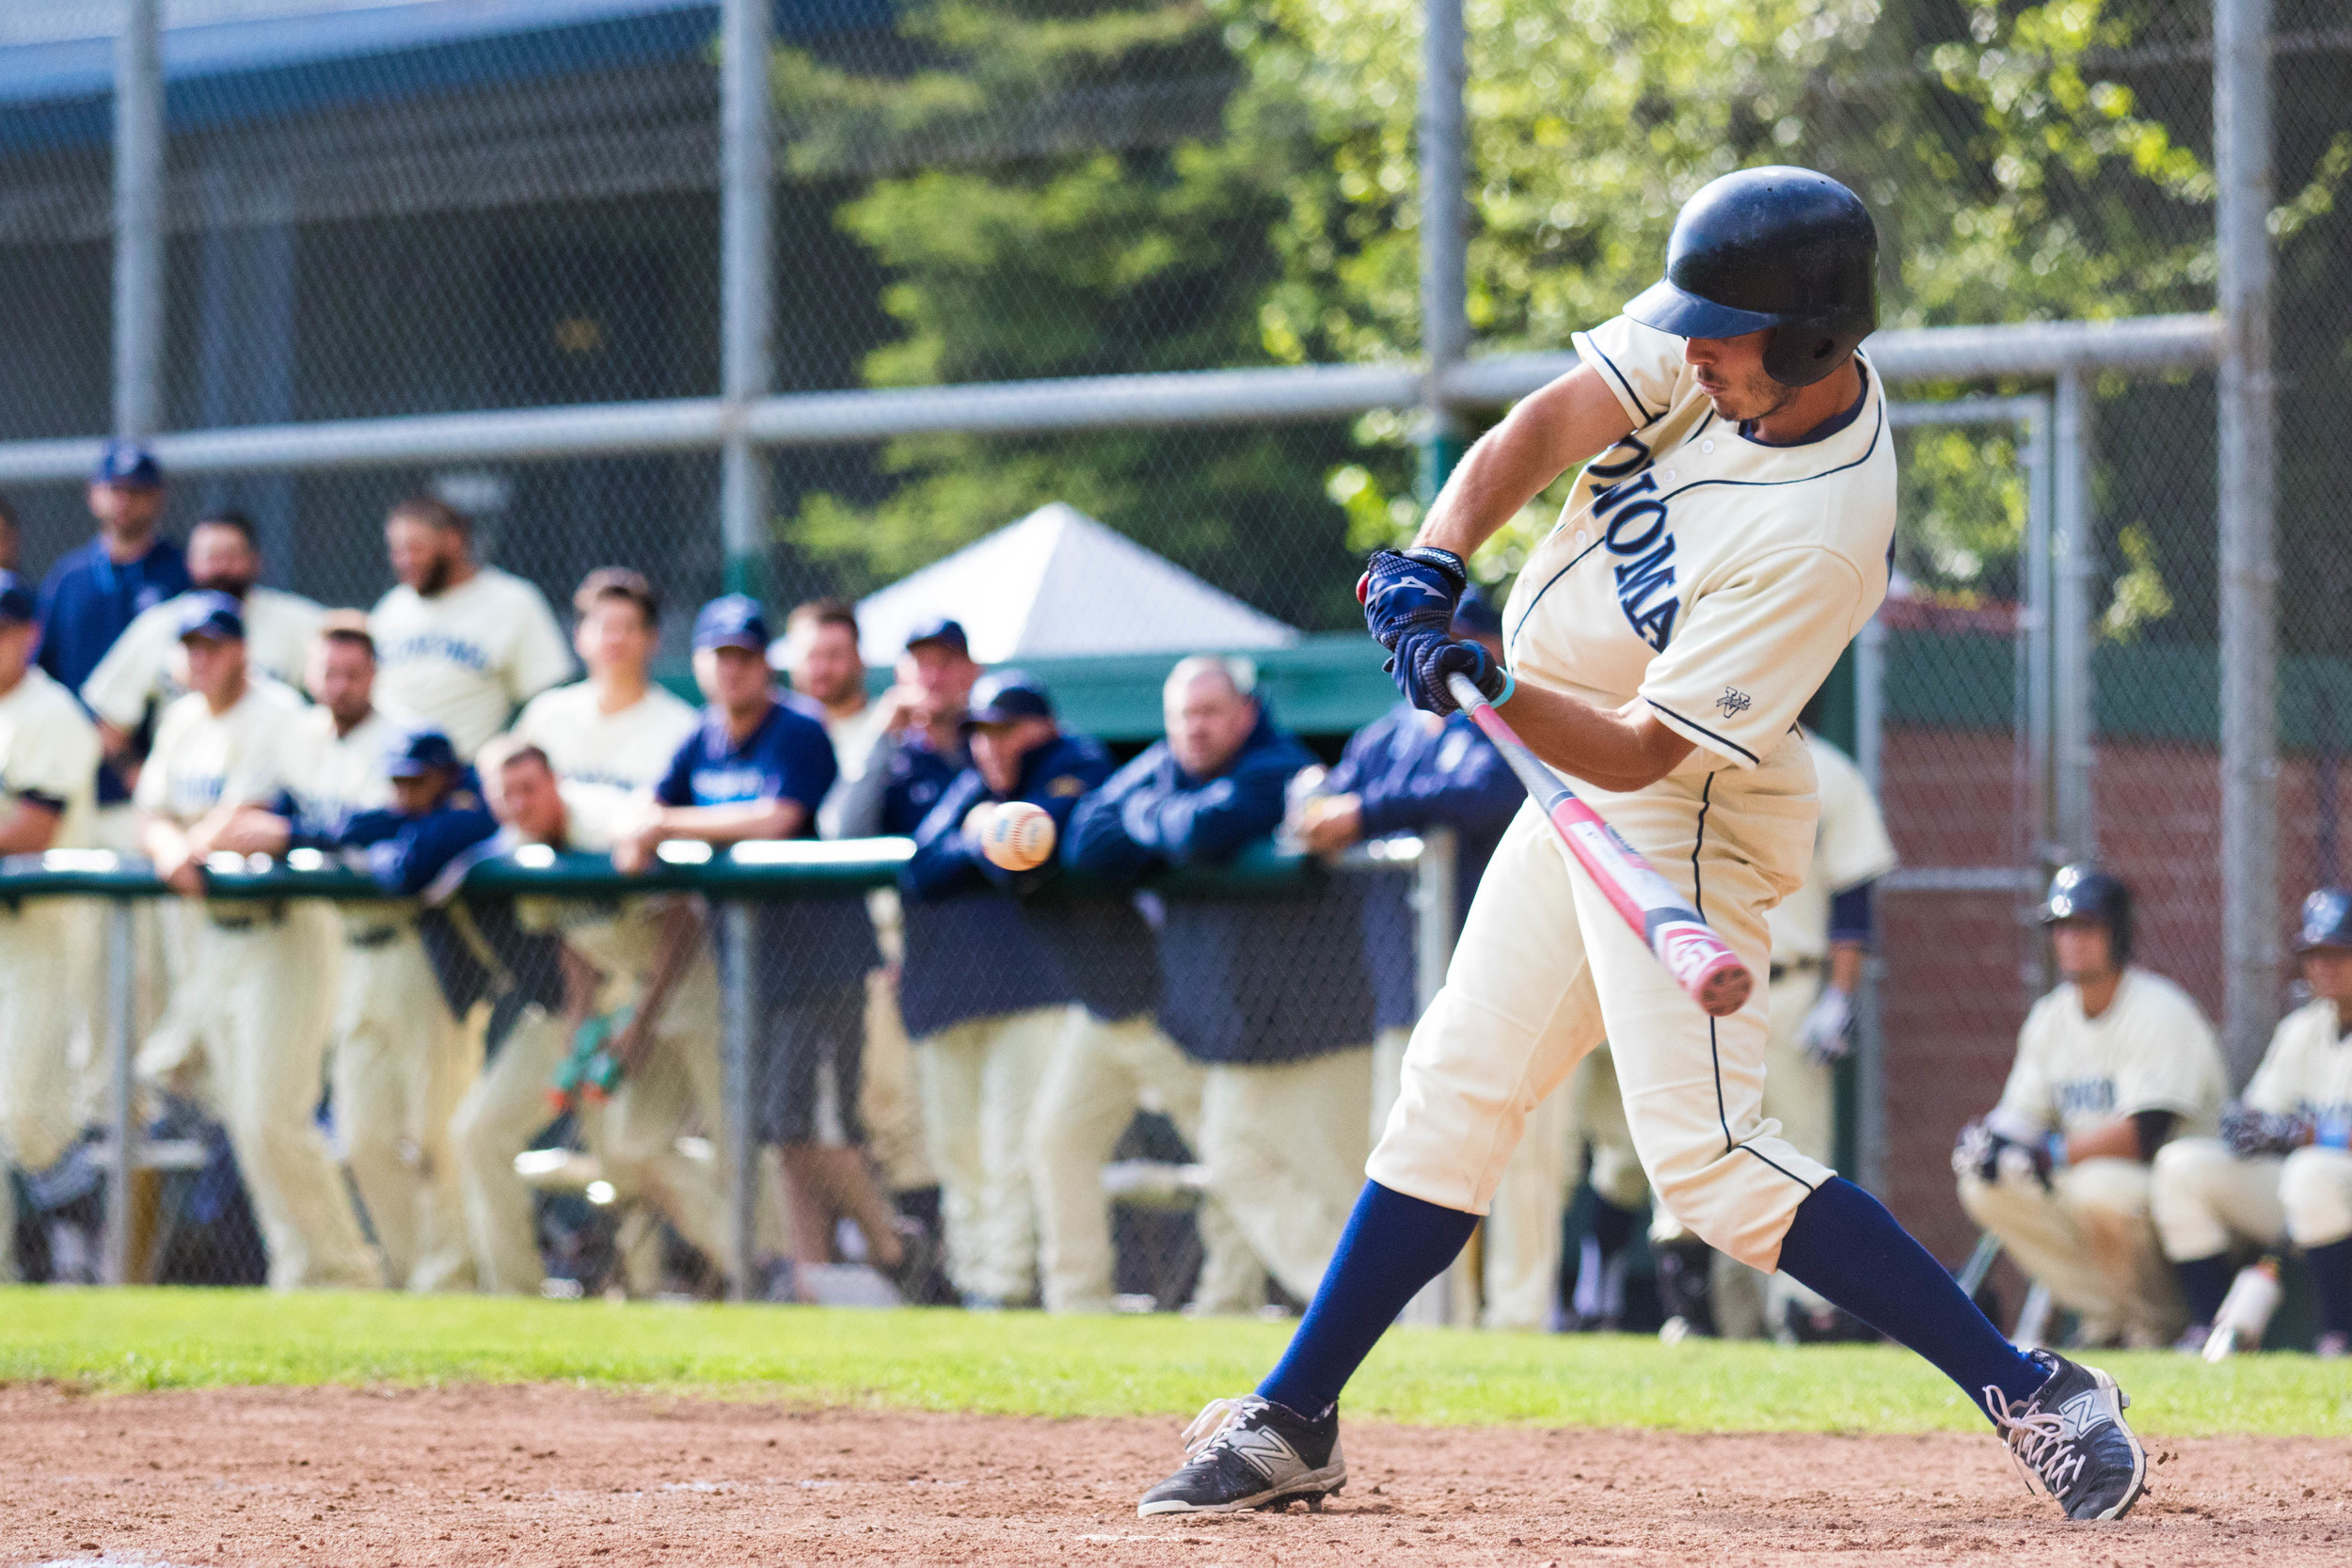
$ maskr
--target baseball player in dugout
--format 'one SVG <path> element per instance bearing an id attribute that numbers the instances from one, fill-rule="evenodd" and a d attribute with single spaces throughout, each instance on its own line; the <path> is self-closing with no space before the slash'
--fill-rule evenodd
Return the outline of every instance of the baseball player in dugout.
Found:
<path id="1" fill-rule="evenodd" d="M 1836 1067 L 1850 1050 L 1854 1006 L 1872 938 L 1872 885 L 1899 863 L 1882 816 L 1857 764 L 1818 734 L 1818 693 L 1801 718 L 1818 781 L 1820 806 L 1814 849 L 1803 884 L 1770 911 L 1769 1022 L 1763 1113 L 1780 1124 L 1781 1136 L 1817 1162 L 1828 1163 L 1835 1148 Z M 1787 1274 L 1766 1276 L 1697 1241 L 1662 1210 L 1652 1225 L 1662 1294 L 1671 1316 L 1681 1318 L 1684 1331 L 1735 1338 L 1830 1337 L 1841 1331 L 1834 1310 Z"/>
<path id="2" fill-rule="evenodd" d="M 780 1148 L 796 1266 L 792 1291 L 805 1297 L 833 1254 L 833 1215 L 849 1217 L 862 1234 L 866 1259 L 907 1291 L 926 1267 L 925 1249 L 902 1230 L 865 1161 L 858 1112 L 866 974 L 878 963 L 871 926 L 863 899 L 846 896 L 754 905 L 753 975 L 755 1051 L 754 1117 L 761 1140 Z M 820 722 L 780 700 L 770 681 L 766 618 L 755 601 L 732 594 L 704 605 L 694 626 L 693 670 L 708 705 L 642 810 L 616 837 L 612 861 L 624 874 L 642 871 L 663 840 L 691 840 L 722 846 L 747 841 L 814 837 L 816 811 L 837 776 L 833 752 Z"/>
<path id="3" fill-rule="evenodd" d="M 87 1052 L 96 951 L 88 911 L 69 900 L 33 899 L 0 902 L 0 1282 L 16 1279 L 12 1165 L 35 1175 L 64 1156 L 82 1128 L 75 1089 L 76 1028 Z M 100 746 L 96 730 L 66 689 L 32 663 L 40 633 L 35 595 L 12 571 L 0 571 L 0 856 L 32 855 L 87 845 Z"/>
<path id="4" fill-rule="evenodd" d="M 898 1001 L 898 967 L 904 954 L 902 912 L 895 886 L 870 889 L 866 899 L 882 962 L 866 975 L 866 1037 L 860 1107 L 868 1137 L 867 1149 L 899 1212 L 937 1234 L 941 1225 L 941 1186 L 927 1151 L 913 1051 Z M 897 703 L 869 700 L 855 610 L 843 599 L 824 598 L 798 605 L 787 616 L 786 635 L 770 649 L 771 664 L 787 675 L 795 697 L 823 722 L 834 750 L 839 777 L 818 814 L 818 835 L 840 839 L 842 804 L 857 790 Z M 926 1299 L 947 1300 L 951 1291 L 943 1275 L 933 1281 Z"/>
<path id="5" fill-rule="evenodd" d="M 246 628 L 250 666 L 293 688 L 303 682 L 323 610 L 314 600 L 258 584 L 263 564 L 254 523 L 240 512 L 225 511 L 203 515 L 190 529 L 184 556 L 193 592 L 218 592 L 237 601 Z M 98 720 L 109 760 L 133 768 L 154 713 L 186 688 L 178 666 L 176 629 L 182 599 L 174 597 L 138 613 L 80 688 L 83 701 Z"/>
<path id="6" fill-rule="evenodd" d="M 914 1053 L 928 1161 L 940 1179 L 947 1277 L 967 1307 L 1026 1305 L 1036 1294 L 1036 1220 L 1025 1139 L 1039 1079 L 1063 1022 L 1071 992 L 1007 896 L 988 884 L 927 883 L 901 879 L 902 944 L 897 1000 Z M 940 802 L 970 762 L 963 724 L 978 671 L 960 623 L 944 620 L 917 628 L 899 662 L 898 686 L 879 705 L 891 710 L 861 780 L 842 793 L 838 828 L 847 836 L 930 834 Z"/>
<path id="7" fill-rule="evenodd" d="M 2224 1107 L 2220 1137 L 2178 1136 L 2156 1152 L 2151 1202 L 2157 1232 L 2185 1295 L 2190 1325 L 2182 1343 L 2201 1348 L 2232 1283 L 2233 1256 L 2245 1251 L 2274 1253 L 2290 1244 L 2302 1251 L 2317 1288 L 2322 1320 L 2316 1353 L 2330 1359 L 2352 1354 L 2352 892 L 2331 886 L 2313 892 L 2305 902 L 2296 946 L 2312 999 L 2280 1023 L 2260 1067 L 2239 1099 Z"/>
<path id="8" fill-rule="evenodd" d="M 142 1053 L 141 1074 L 164 1077 L 205 1104 L 227 1129 L 269 1256 L 268 1278 L 275 1288 L 380 1285 L 381 1264 L 362 1237 L 338 1163 L 313 1120 L 335 1009 L 340 942 L 332 914 L 316 901 L 207 900 L 203 863 L 246 807 L 273 805 L 291 786 L 287 756 L 301 712 L 300 698 L 269 677 L 248 671 L 240 607 L 225 594 L 199 593 L 183 599 L 178 628 L 190 689 L 165 709 L 135 789 L 145 845 L 159 878 L 185 898 L 204 901 L 190 932 L 190 963 L 204 978 L 200 1049 L 163 1063 Z"/>
<path id="9" fill-rule="evenodd" d="M 478 1068 L 478 1045 L 443 1001 L 419 936 L 414 904 L 353 899 L 337 905 L 342 947 L 331 1069 L 331 1095 L 339 1138 L 384 1259 L 387 1276 L 396 1288 L 423 1291 L 470 1288 L 474 1276 L 447 1126 Z M 292 848 L 337 850 L 356 819 L 393 805 L 394 786 L 388 768 L 408 737 L 373 705 L 373 643 L 362 612 L 338 610 L 324 616 L 309 653 L 306 684 L 315 705 L 294 715 L 283 750 L 284 793 L 277 802 L 244 806 L 214 837 L 219 849 L 282 856 Z"/>
<path id="10" fill-rule="evenodd" d="M 564 636 L 545 597 L 533 584 L 476 560 L 471 519 L 434 496 L 414 496 L 399 503 L 388 515 L 385 538 L 396 584 L 370 612 L 380 665 L 376 702 L 400 723 L 442 730 L 467 760 L 503 728 L 519 705 L 570 675 L 572 667 Z"/>
<path id="11" fill-rule="evenodd" d="M 1463 457 L 1409 549 L 1375 553 L 1360 587 L 1368 622 L 1408 701 L 1444 714 L 1453 674 L 1473 682 L 1537 754 L 1693 906 L 1755 974 L 1769 973 L 1769 910 L 1802 886 L 1818 837 L 1817 773 L 1797 714 L 1884 597 L 1897 482 L 1882 387 L 1859 343 L 1875 326 L 1876 231 L 1865 205 L 1839 182 L 1806 169 L 1763 166 L 1724 176 L 1696 192 L 1676 218 L 1662 280 L 1574 342 L 1581 366 L 1521 402 Z M 1781 1137 L 1763 1107 L 1771 1014 L 1762 993 L 1720 1019 L 1697 1007 L 1530 805 L 1513 822 L 1482 880 L 1446 981 L 1406 1049 L 1403 1086 L 1330 1268 L 1283 1357 L 1253 1394 L 1212 1402 L 1190 1431 L 1187 1462 L 1142 1497 L 1142 1513 L 1235 1509 L 1290 1496 L 1321 1497 L 1345 1481 L 1336 1406 L 1346 1381 L 1410 1297 L 1448 1266 L 1486 1208 L 1531 1112 L 1604 1037 L 1610 1042 L 1634 1143 L 1658 1199 L 1703 1241 L 1756 1268 L 1785 1272 L 1934 1364 L 1983 1410 L 2016 1459 L 2076 1520 L 2120 1517 L 2144 1489 L 2145 1453 L 2123 1421 L 2124 1396 L 2106 1372 L 2011 1345 L 1878 1201 Z M 1504 613 L 1504 659 L 1450 634 L 1470 554 L 1557 479 L 1581 464 L 1560 522 L 1526 561 Z"/>
<path id="12" fill-rule="evenodd" d="M 1365 1113 L 1371 1091 L 1372 993 L 1362 964 L 1358 905 L 1343 887 L 1282 898 L 1189 895 L 1167 901 L 1161 933 L 1161 1025 L 1204 1070 L 1198 1147 L 1210 1196 L 1284 1291 L 1302 1301 L 1313 1295 L 1331 1259 L 1368 1141 Z M 1289 783 L 1314 760 L 1301 742 L 1277 727 L 1256 690 L 1256 671 L 1247 660 L 1201 656 L 1180 660 L 1163 687 L 1166 735 L 1080 801 L 1071 822 L 1066 865 L 1125 887 L 1175 867 L 1228 864 L 1249 847 L 1268 841 L 1284 818 Z M 1312 987 L 1297 983 L 1302 960 L 1319 977 Z"/>
<path id="13" fill-rule="evenodd" d="M 2125 883 L 2090 864 L 2076 864 L 2057 873 L 2042 913 L 2063 983 L 2033 1006 L 2021 1031 L 2015 1062 L 1997 1107 L 1962 1131 L 1952 1157 L 1962 1203 L 1971 1218 L 2003 1243 L 2024 1273 L 2046 1286 L 2055 1304 L 2078 1315 L 2078 1342 L 2152 1347 L 2169 1343 L 2184 1328 L 2185 1311 L 2152 1218 L 2152 1162 L 2173 1135 L 2207 1137 L 2215 1132 L 2227 1082 L 2215 1035 L 2192 999 L 2174 983 L 2133 963 L 2132 899 Z"/>

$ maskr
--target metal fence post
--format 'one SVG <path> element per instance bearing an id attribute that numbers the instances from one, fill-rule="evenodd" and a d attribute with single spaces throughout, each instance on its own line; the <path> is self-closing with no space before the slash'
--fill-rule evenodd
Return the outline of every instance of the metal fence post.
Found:
<path id="1" fill-rule="evenodd" d="M 107 905 L 106 1022 L 110 1078 L 103 1282 L 115 1286 L 131 1282 L 132 1178 L 136 1166 L 138 1133 L 135 1122 L 135 964 L 133 906 L 128 899 L 115 899 Z"/>
<path id="2" fill-rule="evenodd" d="M 2089 859 L 2096 855 L 2097 837 L 2092 784 L 2095 763 L 2091 591 L 2097 567 L 2090 484 L 2090 404 L 2083 373 L 2071 368 L 2058 377 L 2053 412 L 2051 495 L 2054 592 L 2051 600 L 2053 839 L 2068 860 Z"/>
<path id="3" fill-rule="evenodd" d="M 724 0 L 721 73 L 723 245 L 723 387 L 726 429 L 723 449 L 721 510 L 725 581 L 730 591 L 761 594 L 770 522 L 770 492 L 766 452 L 753 444 L 742 424 L 751 404 L 770 391 L 772 378 L 772 143 L 770 70 L 773 21 L 771 0 Z"/>
<path id="4" fill-rule="evenodd" d="M 144 438 L 161 426 L 164 312 L 165 158 L 165 103 L 160 47 L 161 0 L 127 0 L 122 29 L 115 46 L 114 331 L 114 423 L 117 436 Z"/>
<path id="5" fill-rule="evenodd" d="M 1422 830 L 1411 901 L 1415 920 L 1416 1012 L 1426 1012 L 1442 984 L 1451 961 L 1459 917 L 1457 903 L 1458 832 L 1451 827 L 1438 826 Z M 1415 1326 L 1443 1327 L 1457 1321 L 1456 1306 L 1473 1300 L 1466 1253 L 1414 1296 L 1398 1321 Z"/>
<path id="6" fill-rule="evenodd" d="M 740 900 L 728 900 L 717 905 L 722 986 L 722 1067 L 726 1106 L 725 1148 L 730 1241 L 735 1256 L 729 1282 L 729 1299 L 739 1301 L 756 1299 L 754 1271 L 760 1160 L 754 1112 L 755 957 L 750 906 Z"/>
<path id="7" fill-rule="evenodd" d="M 2224 1042 L 2236 1080 L 2242 1082 L 2258 1059 L 2275 1017 L 2280 979 L 2277 775 L 2274 391 L 2271 343 L 2272 264 L 2266 221 L 2273 197 L 2269 85 L 2270 0 L 2216 0 L 2214 109 L 2219 309 L 2224 328 L 2217 388 L 2223 949 L 2226 968 Z"/>
<path id="8" fill-rule="evenodd" d="M 1884 1039 L 1878 990 L 1884 963 L 1875 949 L 1866 956 L 1856 1014 L 1854 1063 L 1856 1181 L 1869 1191 L 1883 1192 L 1886 1138 Z M 1855 758 L 1873 800 L 1883 799 L 1883 739 L 1886 629 L 1875 616 L 1861 631 L 1855 648 Z"/>
<path id="9" fill-rule="evenodd" d="M 1461 0 L 1424 0 L 1422 71 L 1418 108 L 1421 249 L 1421 294 L 1425 379 L 1422 395 L 1424 420 L 1420 486 L 1424 501 L 1433 501 L 1464 450 L 1467 431 L 1461 413 L 1443 398 L 1439 385 L 1448 370 L 1466 358 L 1471 335 L 1467 314 L 1467 210 L 1464 186 L 1467 157 L 1463 96 L 1467 78 L 1465 34 Z"/>

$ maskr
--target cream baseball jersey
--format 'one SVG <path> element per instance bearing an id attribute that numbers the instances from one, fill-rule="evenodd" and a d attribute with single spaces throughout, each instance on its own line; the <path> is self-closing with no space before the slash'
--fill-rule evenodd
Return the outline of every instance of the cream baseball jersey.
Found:
<path id="1" fill-rule="evenodd" d="M 283 779 L 304 832 L 326 836 L 337 835 L 357 814 L 390 805 L 393 796 L 386 764 L 392 750 L 404 740 L 405 732 L 384 714 L 373 710 L 346 734 L 337 735 L 333 716 L 322 706 L 305 707 L 290 724 L 283 753 Z"/>
<path id="2" fill-rule="evenodd" d="M 150 608 L 133 620 L 83 685 L 81 695 L 92 712 L 121 730 L 136 729 L 151 705 L 159 709 L 184 691 L 184 663 L 177 633 L 184 595 Z M 325 609 L 300 595 L 256 585 L 242 600 L 248 664 L 293 688 L 300 689 L 310 644 Z"/>
<path id="3" fill-rule="evenodd" d="M 532 583 L 486 565 L 467 580 L 428 599 L 404 584 L 384 594 L 369 616 L 379 665 L 374 693 L 378 705 L 399 722 L 440 727 L 466 759 L 504 728 L 516 707 L 571 673 L 570 649 L 544 596 Z"/>
<path id="4" fill-rule="evenodd" d="M 0 698 L 0 790 L 9 801 L 24 800 L 60 815 L 54 847 L 86 847 L 100 750 L 98 732 L 65 688 L 37 667 L 29 667 L 15 687 Z"/>
<path id="5" fill-rule="evenodd" d="M 545 691 L 531 700 L 514 725 L 514 735 L 544 750 L 560 781 L 607 785 L 625 790 L 650 789 L 667 771 L 671 761 L 700 722 L 699 711 L 662 688 L 653 687 L 636 703 L 612 713 L 601 711 L 593 683 L 584 681 Z"/>
<path id="6" fill-rule="evenodd" d="M 2194 1000 L 2172 981 L 2137 967 L 2127 969 L 2109 1006 L 2096 1020 L 2084 1017 L 2077 987 L 2064 984 L 2035 1004 L 2021 1032 L 2017 1054 L 2000 1103 L 1999 1116 L 2039 1130 L 2071 1132 L 2140 1111 L 2169 1111 L 2181 1117 L 2180 1133 L 2214 1132 L 2226 1090 L 2225 1070 L 2215 1036 Z"/>
<path id="7" fill-rule="evenodd" d="M 2352 1039 L 2347 1039 L 2333 1003 L 2317 997 L 2280 1022 L 2260 1067 L 2242 1096 L 2249 1107 L 2274 1115 L 2304 1115 L 2327 1118 L 2352 1118 Z"/>
<path id="8" fill-rule="evenodd" d="M 1814 853 L 1803 885 L 1767 913 L 1774 962 L 1820 960 L 1828 955 L 1833 897 L 1895 870 L 1899 859 L 1860 768 L 1842 752 L 1816 735 L 1806 735 L 1815 768 L 1820 805 Z"/>
<path id="9" fill-rule="evenodd" d="M 186 826 L 222 804 L 272 804 L 287 789 L 286 749 L 304 705 L 287 687 L 265 676 L 253 676 L 244 695 L 227 712 L 214 715 L 202 695 L 191 692 L 175 699 L 164 711 L 134 799 L 140 809 Z"/>
<path id="10" fill-rule="evenodd" d="M 1748 768 L 1795 741 L 1796 716 L 1884 596 L 1894 524 L 1896 470 L 1880 382 L 1859 355 L 1863 384 L 1857 402 L 1796 445 L 1768 446 L 1717 417 L 1683 356 L 1683 340 L 1621 317 L 1573 340 L 1581 359 L 1599 373 L 1635 425 L 1630 434 L 1582 469 L 1560 520 L 1521 569 L 1503 616 L 1509 665 L 1517 675 L 1613 709 L 1637 698 L 1696 747 L 1677 774 Z"/>

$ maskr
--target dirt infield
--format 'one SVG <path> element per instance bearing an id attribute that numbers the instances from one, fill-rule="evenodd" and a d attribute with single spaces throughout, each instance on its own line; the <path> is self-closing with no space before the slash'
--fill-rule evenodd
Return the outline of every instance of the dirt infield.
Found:
<path id="1" fill-rule="evenodd" d="M 425 1390 L 237 1389 L 95 1398 L 51 1386 L 0 1387 L 0 1562 L 444 1564 L 1194 1564 L 1703 1562 L 1772 1560 L 2048 1563 L 2341 1563 L 2352 1555 L 2352 1441 L 2246 1438 L 2159 1443 L 2152 1494 L 2123 1525 L 2069 1528 L 2028 1498 L 1990 1436 L 1708 1435 L 1515 1429 L 1350 1428 L 1351 1485 L 1325 1513 L 1148 1523 L 1134 1517 L 1133 1497 L 1169 1467 L 1177 1429 L 1171 1420 L 1071 1421 L 829 1411 L 532 1386 Z"/>

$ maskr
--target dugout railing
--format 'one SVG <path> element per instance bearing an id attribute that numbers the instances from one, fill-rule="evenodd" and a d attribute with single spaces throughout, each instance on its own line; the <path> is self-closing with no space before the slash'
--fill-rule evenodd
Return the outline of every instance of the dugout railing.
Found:
<path id="1" fill-rule="evenodd" d="M 718 1038 L 727 1126 L 687 1129 L 726 1153 L 720 1175 L 728 1250 L 738 1259 L 775 1254 L 776 1232 L 760 1230 L 762 1156 L 753 1111 L 761 984 L 796 955 L 761 950 L 760 909 L 863 895 L 898 887 L 913 841 L 885 839 L 751 843 L 717 850 L 700 843 L 667 842 L 644 873 L 625 877 L 606 858 L 527 845 L 469 867 L 448 902 L 618 907 L 623 900 L 661 893 L 700 895 L 719 978 Z M 1286 845 L 1258 844 L 1226 865 L 1180 867 L 1134 889 L 1109 888 L 1069 875 L 1031 896 L 1046 901 L 1137 900 L 1157 928 L 1188 904 L 1257 908 L 1260 938 L 1284 985 L 1311 1006 L 1372 1015 L 1371 997 L 1342 994 L 1386 966 L 1390 984 L 1405 978 L 1416 1012 L 1443 978 L 1458 916 L 1453 832 L 1376 838 L 1334 857 L 1316 857 Z M 152 1214 L 134 1214 L 141 1172 L 190 1177 L 222 1140 L 217 1124 L 190 1125 L 191 1102 L 171 1097 L 177 1119 L 157 1119 L 167 1101 L 161 1081 L 141 1073 L 142 1027 L 135 909 L 177 896 L 144 862 L 99 849 L 62 849 L 0 863 L 0 900 L 79 899 L 102 911 L 103 960 L 91 1009 L 95 1047 L 81 1077 L 103 1178 L 99 1280 L 119 1284 L 150 1278 L 160 1251 Z M 1151 1212 L 1121 1230 L 1123 1267 L 1138 1245 L 1188 1255 L 1143 1258 L 1152 1279 L 1121 1304 L 1171 1306 L 1199 1258 L 1191 1212 L 1202 1201 L 1199 1164 L 1168 1149 L 1164 1132 L 1157 1147 L 1104 1167 L 1107 1199 Z M 403 903 L 352 865 L 300 848 L 280 859 L 216 854 L 205 864 L 206 900 L 225 906 Z M 1365 953 L 1363 906 L 1386 897 L 1406 923 L 1406 941 L 1380 958 Z M 1440 1323 L 1462 1313 L 1467 1298 L 1460 1281 L 1435 1285 L 1414 1310 L 1419 1321 Z M 964 952 L 948 986 L 1021 960 L 1009 953 Z M 533 1148 L 536 1171 L 556 1176 L 583 1163 L 557 1149 Z M 750 1269 L 733 1270 L 727 1288 L 739 1299 L 760 1289 Z M 557 1269 L 552 1294 L 569 1294 L 579 1277 Z M 313 1101 L 334 1111 L 325 1072 Z M 903 955 L 884 935 L 885 958 L 895 965 Z M 1264 997 L 1237 1009 L 1263 1019 Z M 591 1201 L 617 1201 L 609 1181 Z M 1352 1192 L 1361 1163 L 1343 1177 Z M 204 1019 L 183 1021 L 200 1036 Z"/>

